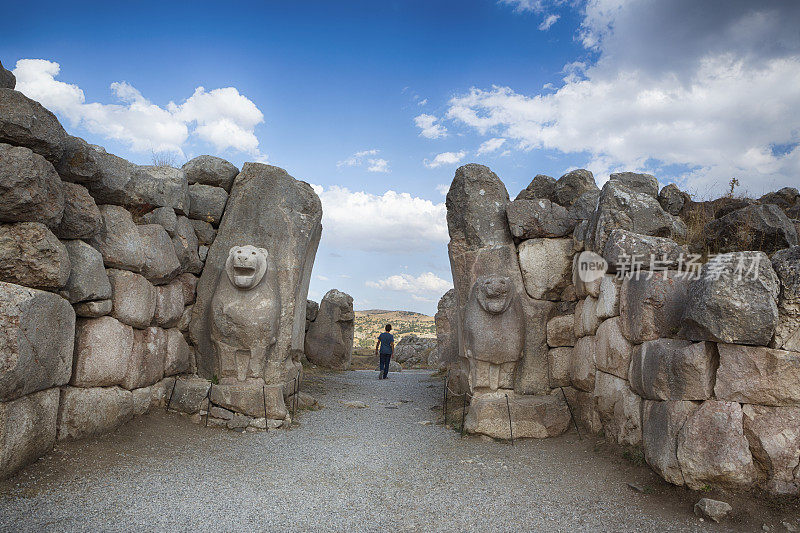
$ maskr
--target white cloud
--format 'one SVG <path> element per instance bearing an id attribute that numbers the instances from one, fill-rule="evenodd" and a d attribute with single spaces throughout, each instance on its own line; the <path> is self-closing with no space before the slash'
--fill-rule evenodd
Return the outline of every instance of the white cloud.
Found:
<path id="1" fill-rule="evenodd" d="M 403 253 L 428 249 L 446 244 L 449 239 L 446 221 L 446 209 L 444 203 L 436 203 L 405 193 L 388 191 L 381 195 L 361 191 L 355 192 L 336 186 L 325 188 L 318 185 L 311 185 L 321 198 L 323 206 L 323 240 L 340 248 L 389 253 Z"/>
<path id="2" fill-rule="evenodd" d="M 372 172 L 377 172 L 386 173 L 390 172 L 388 165 L 389 162 L 385 159 L 377 158 L 371 158 L 368 156 L 373 156 L 378 154 L 380 150 L 374 149 L 358 151 L 348 158 L 344 160 L 337 162 L 337 168 L 341 168 L 346 166 L 353 167 L 367 165 L 367 171 Z"/>
<path id="3" fill-rule="evenodd" d="M 191 135 L 210 143 L 220 152 L 229 148 L 247 153 L 263 160 L 267 157 L 260 152 L 254 129 L 265 118 L 255 104 L 232 87 L 207 91 L 202 87 L 196 88 L 193 95 L 180 104 L 170 102 L 165 108 L 154 104 L 127 82 L 114 82 L 109 86 L 120 104 L 86 103 L 85 93 L 76 85 L 55 80 L 61 69 L 59 63 L 38 59 L 22 59 L 17 62 L 14 73 L 17 78 L 17 89 L 71 122 L 73 127 L 82 127 L 92 133 L 126 144 L 134 151 L 169 151 L 181 154 Z"/>
<path id="4" fill-rule="evenodd" d="M 419 100 L 418 103 L 419 106 L 423 106 L 427 105 L 428 101 L 428 100 L 426 97 L 425 99 Z"/>
<path id="5" fill-rule="evenodd" d="M 329 281 L 329 278 L 325 276 L 321 275 L 317 275 L 316 278 L 321 281 Z"/>
<path id="6" fill-rule="evenodd" d="M 431 139 L 435 139 L 443 137 L 447 135 L 447 129 L 440 124 L 437 124 L 438 120 L 435 116 L 427 114 L 421 114 L 414 118 L 415 125 L 421 129 L 420 136 Z"/>
<path id="7" fill-rule="evenodd" d="M 692 17 L 686 17 L 687 0 L 624 2 L 617 0 L 590 0 L 586 5 L 579 36 L 584 47 L 599 53 L 594 64 L 566 64 L 564 81 L 558 90 L 537 94 L 522 94 L 509 87 L 475 88 L 451 99 L 446 118 L 471 127 L 481 135 L 492 134 L 512 140 L 517 150 L 548 149 L 565 153 L 588 154 L 586 167 L 602 173 L 622 169 L 650 171 L 664 180 L 676 179 L 687 188 L 705 194 L 721 194 L 730 177 L 737 176 L 744 187 L 754 193 L 796 184 L 800 160 L 800 90 L 800 40 L 794 23 L 800 15 L 800 3 L 764 3 L 732 2 L 723 9 L 692 3 Z M 530 2 L 531 10 L 540 3 Z"/>
<path id="8" fill-rule="evenodd" d="M 542 10 L 542 0 L 499 0 L 499 3 L 512 6 L 516 12 L 538 11 Z"/>
<path id="9" fill-rule="evenodd" d="M 445 165 L 450 165 L 459 163 L 466 155 L 467 151 L 460 151 L 458 152 L 446 152 L 436 155 L 432 161 L 425 159 L 424 164 L 429 168 L 436 168 Z"/>
<path id="10" fill-rule="evenodd" d="M 436 190 L 442 195 L 446 195 L 449 191 L 450 185 L 446 184 L 440 184 L 436 186 Z"/>
<path id="11" fill-rule="evenodd" d="M 542 21 L 538 27 L 539 31 L 547 31 L 556 22 L 560 19 L 560 15 L 556 14 L 550 14 Z"/>
<path id="12" fill-rule="evenodd" d="M 432 272 L 425 272 L 416 277 L 412 275 L 404 273 L 390 276 L 384 279 L 377 281 L 366 281 L 366 286 L 371 288 L 386 289 L 394 291 L 406 292 L 418 296 L 422 294 L 434 294 L 439 295 L 444 293 L 454 286 L 450 281 L 441 278 Z"/>
<path id="13" fill-rule="evenodd" d="M 507 140 L 503 138 L 492 138 L 482 143 L 478 149 L 477 154 L 480 155 L 493 152 L 499 149 Z"/>

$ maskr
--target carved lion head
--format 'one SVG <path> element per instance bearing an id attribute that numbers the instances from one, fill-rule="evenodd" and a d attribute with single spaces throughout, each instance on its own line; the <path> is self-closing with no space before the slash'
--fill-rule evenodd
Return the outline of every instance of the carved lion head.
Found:
<path id="1" fill-rule="evenodd" d="M 226 264 L 226 272 L 232 284 L 236 287 L 243 290 L 251 289 L 258 285 L 266 272 L 268 253 L 266 249 L 248 245 L 243 246 L 235 246 L 230 249 Z"/>
<path id="2" fill-rule="evenodd" d="M 480 305 L 487 313 L 496 314 L 504 312 L 510 305 L 513 297 L 515 293 L 510 278 L 504 276 L 492 275 L 479 278 L 476 282 L 473 289 L 477 292 L 477 299 Z"/>

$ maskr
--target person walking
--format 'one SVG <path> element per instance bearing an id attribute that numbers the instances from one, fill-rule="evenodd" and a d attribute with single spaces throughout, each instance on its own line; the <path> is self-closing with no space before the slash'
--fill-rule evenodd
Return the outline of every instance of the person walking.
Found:
<path id="1" fill-rule="evenodd" d="M 385 331 L 379 335 L 376 345 L 376 355 L 379 355 L 380 359 L 380 366 L 379 379 L 387 379 L 389 369 L 389 365 L 394 352 L 394 337 L 390 332 L 392 328 L 391 324 L 386 324 Z"/>

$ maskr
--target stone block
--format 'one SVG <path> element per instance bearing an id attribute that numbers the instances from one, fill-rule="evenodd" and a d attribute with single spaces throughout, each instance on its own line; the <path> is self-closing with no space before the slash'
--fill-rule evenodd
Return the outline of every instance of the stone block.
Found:
<path id="1" fill-rule="evenodd" d="M 142 246 L 143 262 L 141 272 L 151 283 L 158 285 L 167 283 L 176 277 L 181 272 L 181 264 L 176 254 L 172 241 L 164 228 L 158 224 L 138 225 Z"/>
<path id="2" fill-rule="evenodd" d="M 0 88 L 0 141 L 14 145 L 27 147 L 52 163 L 57 162 L 63 153 L 67 134 L 53 113 L 48 110 L 39 103 L 12 89 Z"/>
<path id="3" fill-rule="evenodd" d="M 614 317 L 619 316 L 619 302 L 622 280 L 612 275 L 606 275 L 601 279 L 599 296 L 597 300 L 596 313 L 599 320 L 603 320 Z"/>
<path id="4" fill-rule="evenodd" d="M 662 237 L 647 236 L 631 231 L 620 229 L 616 229 L 611 232 L 605 245 L 602 254 L 608 263 L 610 272 L 623 272 L 631 268 L 631 264 L 637 264 L 641 270 L 674 269 L 678 268 L 683 257 L 684 261 L 688 255 L 688 248 L 684 245 L 678 245 L 675 241 Z"/>
<path id="5" fill-rule="evenodd" d="M 288 413 L 285 405 L 282 386 L 269 386 L 265 387 L 255 382 L 242 382 L 244 383 L 215 385 L 211 391 L 211 400 L 213 404 L 223 407 L 229 410 L 253 417 L 263 417 L 266 405 L 267 418 L 274 419 L 284 419 Z"/>
<path id="6" fill-rule="evenodd" d="M 607 373 L 598 371 L 595 378 L 594 395 L 599 416 L 601 420 L 606 437 L 618 444 L 637 445 L 641 443 L 641 398 L 631 391 L 627 381 Z"/>
<path id="7" fill-rule="evenodd" d="M 99 209 L 89 192 L 86 188 L 78 184 L 67 182 L 62 182 L 64 197 L 64 212 L 60 223 L 54 230 L 55 235 L 61 239 L 91 239 L 101 231 L 103 226 L 103 219 Z"/>
<path id="8" fill-rule="evenodd" d="M 196 183 L 189 186 L 190 204 L 189 217 L 195 219 L 203 220 L 215 225 L 220 223 L 228 198 L 228 194 L 223 188 L 202 184 Z"/>
<path id="9" fill-rule="evenodd" d="M 164 367 L 164 376 L 170 376 L 188 372 L 190 367 L 190 356 L 191 358 L 190 348 L 182 333 L 176 328 L 166 330 L 166 347 Z"/>
<path id="10" fill-rule="evenodd" d="M 87 318 L 96 318 L 111 314 L 113 307 L 113 302 L 109 298 L 108 300 L 88 301 L 77 303 L 73 307 L 77 316 Z"/>
<path id="11" fill-rule="evenodd" d="M 677 455 L 677 446 L 678 436 L 686 421 L 700 406 L 698 402 L 684 401 L 658 401 L 644 400 L 642 406 L 642 443 L 645 459 L 655 472 L 668 482 L 677 485 L 683 485 L 684 481 Z"/>
<path id="12" fill-rule="evenodd" d="M 595 334 L 600 323 L 596 313 L 597 305 L 597 299 L 588 295 L 585 299 L 578 302 L 575 309 L 575 336 L 578 338 Z"/>
<path id="13" fill-rule="evenodd" d="M 216 238 L 217 230 L 208 222 L 201 220 L 188 219 L 195 232 L 199 245 L 210 246 Z"/>
<path id="14" fill-rule="evenodd" d="M 627 380 L 631 357 L 634 347 L 623 335 L 619 317 L 614 317 L 604 321 L 598 328 L 596 333 L 595 358 L 597 369 Z"/>
<path id="15" fill-rule="evenodd" d="M 744 405 L 742 409 L 743 413 L 743 428 L 756 464 L 766 475 L 765 489 L 772 494 L 781 495 L 797 495 L 800 491 L 800 470 L 797 465 L 800 461 L 800 406 L 784 407 L 777 407 L 750 405 Z"/>
<path id="16" fill-rule="evenodd" d="M 197 276 L 190 273 L 184 273 L 177 277 L 182 286 L 184 305 L 189 305 L 195 303 L 196 293 L 196 288 L 198 280 Z"/>
<path id="17" fill-rule="evenodd" d="M 207 155 L 202 155 L 196 157 L 184 164 L 182 168 L 190 184 L 198 183 L 218 187 L 222 187 L 225 191 L 230 191 L 234 179 L 239 172 L 238 168 L 229 162 L 218 157 Z"/>
<path id="18" fill-rule="evenodd" d="M 573 246 L 572 239 L 529 239 L 521 243 L 518 249 L 520 266 L 526 291 L 530 297 L 535 299 L 554 300 L 558 299 L 565 288 L 571 283 Z"/>
<path id="19" fill-rule="evenodd" d="M 715 373 L 719 360 L 716 347 L 713 343 L 707 342 L 693 343 L 689 341 L 670 339 L 653 340 L 634 347 L 629 376 L 631 386 L 640 396 L 652 400 L 705 400 L 713 397 L 714 389 Z"/>
<path id="20" fill-rule="evenodd" d="M 571 385 L 571 381 L 570 372 L 572 364 L 573 351 L 573 347 L 559 347 L 548 350 L 548 359 L 549 383 L 550 387 L 565 387 Z"/>
<path id="21" fill-rule="evenodd" d="M 143 330 L 134 330 L 133 346 L 124 378 L 121 383 L 122 387 L 129 390 L 150 386 L 163 379 L 167 347 L 167 335 L 164 329 L 154 327 L 150 327 Z"/>
<path id="22" fill-rule="evenodd" d="M 550 347 L 570 347 L 574 346 L 576 341 L 574 323 L 575 319 L 573 314 L 556 316 L 547 322 L 547 342 Z"/>
<path id="23" fill-rule="evenodd" d="M 726 344 L 718 344 L 719 362 L 714 390 L 717 398 L 735 402 L 775 406 L 800 405 L 800 353 L 760 347 Z"/>
<path id="24" fill-rule="evenodd" d="M 182 271 L 195 274 L 199 274 L 202 270 L 203 264 L 199 256 L 198 245 L 198 240 L 196 236 L 195 231 L 189 221 L 186 217 L 178 217 L 172 239 L 173 248 L 181 266 Z"/>
<path id="25" fill-rule="evenodd" d="M 139 416 L 145 414 L 150 410 L 151 405 L 152 387 L 143 387 L 131 391 L 133 403 L 133 416 Z"/>
<path id="26" fill-rule="evenodd" d="M 557 238 L 566 236 L 571 234 L 575 225 L 575 220 L 571 218 L 567 209 L 547 199 L 517 199 L 508 204 L 506 211 L 511 232 L 514 237 L 522 239 L 547 238 Z"/>
<path id="27" fill-rule="evenodd" d="M 70 264 L 70 274 L 66 284 L 59 294 L 73 303 L 91 300 L 106 300 L 112 297 L 112 289 L 103 262 L 102 254 L 91 246 L 80 240 L 70 240 L 63 243 L 68 253 Z"/>
<path id="28" fill-rule="evenodd" d="M 594 434 L 599 433 L 602 429 L 602 422 L 597 411 L 596 400 L 593 392 L 588 392 L 579 390 L 572 387 L 564 387 L 553 393 L 559 395 L 563 389 L 563 396 L 568 402 L 570 407 L 579 427 Z"/>
<path id="29" fill-rule="evenodd" d="M 60 407 L 58 417 L 58 440 L 75 439 L 97 436 L 115 429 L 133 417 L 133 396 L 131 392 L 117 387 L 102 387 L 90 388 L 64 387 L 61 391 Z"/>
<path id="30" fill-rule="evenodd" d="M 107 272 L 111 283 L 113 296 L 112 300 L 113 304 L 112 315 L 122 322 L 137 328 L 144 328 L 150 325 L 154 315 L 156 303 L 156 289 L 142 276 L 129 271 L 110 269 Z"/>
<path id="31" fill-rule="evenodd" d="M 465 422 L 465 428 L 468 433 L 487 435 L 494 438 L 509 439 L 512 429 L 514 438 L 546 438 L 561 435 L 568 429 L 570 422 L 569 410 L 562 397 L 553 395 L 541 396 L 525 396 L 511 395 L 507 405 L 505 396 L 472 398 Z M 511 413 L 511 424 L 509 427 L 509 406 Z"/>
<path id="32" fill-rule="evenodd" d="M 681 327 L 681 321 L 687 302 L 689 281 L 684 274 L 676 271 L 667 271 L 631 277 L 624 280 L 620 295 L 620 311 L 622 331 L 626 338 L 635 344 L 660 338 L 676 337 Z"/>
<path id="33" fill-rule="evenodd" d="M 596 338 L 593 336 L 589 336 L 578 339 L 574 348 L 570 373 L 572 384 L 575 388 L 589 392 L 595 389 L 595 368 Z"/>
<path id="34" fill-rule="evenodd" d="M 0 142 L 0 222 L 40 222 L 52 229 L 56 228 L 62 220 L 64 209 L 64 194 L 60 179 L 52 164 L 43 157 L 24 147 L 16 147 Z"/>
<path id="35" fill-rule="evenodd" d="M 101 253 L 106 267 L 117 268 L 136 272 L 140 272 L 144 264 L 144 254 L 141 237 L 130 213 L 122 207 L 113 205 L 101 205 L 99 208 L 103 222 L 100 232 L 88 242 Z"/>
<path id="36" fill-rule="evenodd" d="M 184 303 L 183 284 L 178 280 L 174 280 L 166 285 L 155 287 L 156 293 L 156 304 L 153 319 L 153 324 L 163 328 L 170 328 L 176 326 L 184 310 Z"/>
<path id="37" fill-rule="evenodd" d="M 0 402 L 0 479 L 7 477 L 51 450 L 56 440 L 56 424 L 59 407 L 59 388 L 50 388 L 7 402 Z"/>
<path id="38" fill-rule="evenodd" d="M 96 387 L 117 385 L 121 384 L 126 374 L 133 346 L 134 338 L 133 329 L 110 316 L 104 316 L 99 318 L 81 319 L 77 320 L 74 359 L 74 370 L 70 383 L 77 387 Z"/>
<path id="39" fill-rule="evenodd" d="M 65 247 L 44 224 L 32 222 L 23 222 L 12 224 L 0 224 L 0 280 L 42 290 L 59 290 L 66 284 L 70 274 L 70 266 L 69 255 Z"/>

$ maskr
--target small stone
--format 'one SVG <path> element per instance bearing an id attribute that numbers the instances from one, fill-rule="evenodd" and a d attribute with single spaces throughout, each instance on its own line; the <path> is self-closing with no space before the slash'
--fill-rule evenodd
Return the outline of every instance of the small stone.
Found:
<path id="1" fill-rule="evenodd" d="M 703 498 L 694 505 L 694 511 L 697 516 L 708 518 L 718 523 L 726 517 L 731 512 L 732 508 L 728 503 L 707 498 Z"/>

